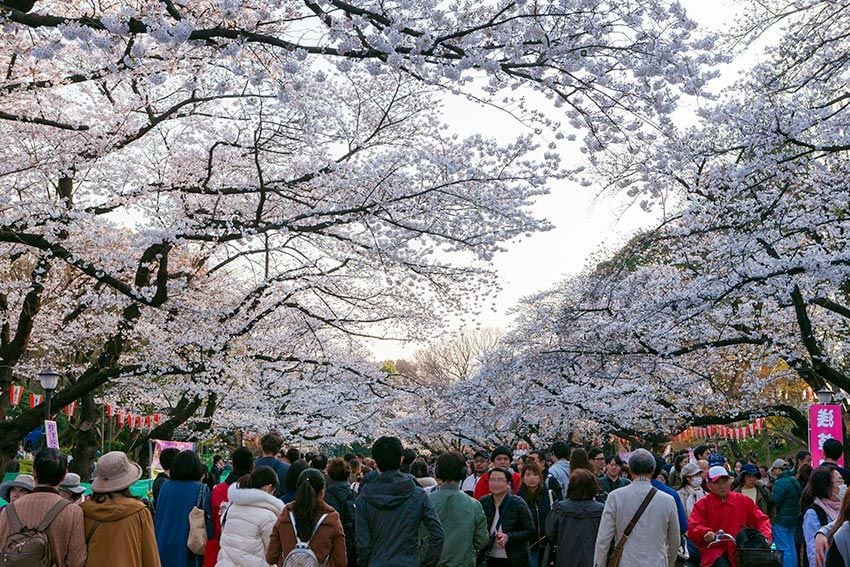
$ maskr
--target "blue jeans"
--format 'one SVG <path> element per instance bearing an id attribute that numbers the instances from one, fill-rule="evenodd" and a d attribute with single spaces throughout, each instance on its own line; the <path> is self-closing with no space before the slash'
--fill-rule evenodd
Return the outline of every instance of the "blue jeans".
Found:
<path id="1" fill-rule="evenodd" d="M 775 545 L 778 550 L 784 551 L 784 556 L 783 567 L 797 567 L 797 560 L 795 539 L 796 525 L 791 527 L 773 524 L 773 536 Z"/>
<path id="2" fill-rule="evenodd" d="M 530 567 L 539 567 L 542 554 L 540 550 L 536 549 L 533 549 L 530 551 L 531 561 Z"/>

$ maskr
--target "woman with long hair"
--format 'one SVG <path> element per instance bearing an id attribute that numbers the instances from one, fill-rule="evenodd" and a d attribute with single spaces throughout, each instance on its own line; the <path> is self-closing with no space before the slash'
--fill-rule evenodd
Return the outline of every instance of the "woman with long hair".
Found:
<path id="1" fill-rule="evenodd" d="M 571 453 L 569 462 L 571 471 L 581 469 L 589 470 L 595 474 L 596 470 L 589 460 L 588 454 L 583 448 L 576 448 Z M 603 464 L 604 462 L 604 455 L 603 457 Z"/>
<path id="2" fill-rule="evenodd" d="M 338 513 L 324 501 L 325 487 L 325 478 L 322 472 L 315 469 L 307 468 L 298 476 L 294 501 L 286 505 L 277 520 L 272 531 L 265 559 L 270 564 L 276 565 L 294 549 L 299 542 L 307 544 L 317 557 L 320 564 L 330 567 L 346 567 L 347 563 L 345 536 Z"/>
<path id="3" fill-rule="evenodd" d="M 80 504 L 84 517 L 84 532 L 88 546 L 87 565 L 106 565 L 126 567 L 160 567 L 160 561 L 151 514 L 145 504 L 131 495 L 129 487 L 141 477 L 142 469 L 138 464 L 131 462 L 123 452 L 114 451 L 102 455 L 98 461 L 94 478 L 91 484 L 92 498 Z"/>
<path id="4" fill-rule="evenodd" d="M 806 550 L 810 565 L 815 565 L 815 534 L 822 527 L 838 518 L 842 509 L 842 502 L 846 489 L 842 476 L 834 467 L 820 466 L 813 470 L 808 483 L 803 491 L 800 503 L 800 508 L 803 513 L 802 527 Z"/>
<path id="5" fill-rule="evenodd" d="M 273 527 L 284 506 L 281 500 L 275 496 L 277 490 L 278 478 L 277 474 L 271 467 L 261 466 L 242 477 L 228 488 L 228 499 L 230 503 L 224 509 L 219 551 L 216 567 L 267 567 L 266 556 Z"/>
<path id="6" fill-rule="evenodd" d="M 546 545 L 546 520 L 554 505 L 554 497 L 552 493 L 544 483 L 541 470 L 537 464 L 529 459 L 526 464 L 522 474 L 522 483 L 516 495 L 524 499 L 531 512 L 535 529 L 535 533 L 530 543 L 531 567 L 538 567 Z"/>

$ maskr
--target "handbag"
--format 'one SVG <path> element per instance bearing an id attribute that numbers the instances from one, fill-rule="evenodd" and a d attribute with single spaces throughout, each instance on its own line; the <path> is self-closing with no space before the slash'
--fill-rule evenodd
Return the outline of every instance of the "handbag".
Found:
<path id="1" fill-rule="evenodd" d="M 616 545 L 609 553 L 607 560 L 607 567 L 619 567 L 625 543 L 642 515 L 655 495 L 659 491 L 654 487 L 652 487 L 633 516 Z"/>
<path id="2" fill-rule="evenodd" d="M 196 504 L 189 513 L 188 518 L 189 527 L 187 541 L 187 547 L 196 555 L 203 556 L 205 551 L 207 541 L 206 516 L 203 507 L 203 492 L 205 487 L 202 483 L 198 493 Z"/>

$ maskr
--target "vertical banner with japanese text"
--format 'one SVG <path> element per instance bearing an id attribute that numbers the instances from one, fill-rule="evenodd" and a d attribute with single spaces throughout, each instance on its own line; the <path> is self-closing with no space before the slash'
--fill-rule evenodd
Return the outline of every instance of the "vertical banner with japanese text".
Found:
<path id="1" fill-rule="evenodd" d="M 819 465 L 824 461 L 823 446 L 824 442 L 829 439 L 835 439 L 843 444 L 842 424 L 841 405 L 828 405 L 814 404 L 810 406 L 809 420 L 809 448 L 812 455 L 813 464 Z M 843 456 L 838 459 L 838 464 L 843 466 Z"/>

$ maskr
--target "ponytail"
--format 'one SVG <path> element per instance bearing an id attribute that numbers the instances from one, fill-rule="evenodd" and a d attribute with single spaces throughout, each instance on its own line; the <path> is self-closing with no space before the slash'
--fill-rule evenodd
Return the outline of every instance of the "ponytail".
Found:
<path id="1" fill-rule="evenodd" d="M 237 483 L 239 489 L 247 489 L 254 488 L 258 489 L 271 484 L 276 490 L 278 485 L 278 477 L 276 473 L 271 467 L 265 466 L 259 466 L 250 473 L 240 477 Z"/>
<path id="2" fill-rule="evenodd" d="M 298 537 L 303 541 L 309 540 L 318 516 L 319 493 L 325 489 L 325 479 L 323 474 L 316 469 L 308 468 L 303 471 L 298 478 L 295 499 L 290 507 L 296 520 Z"/>

